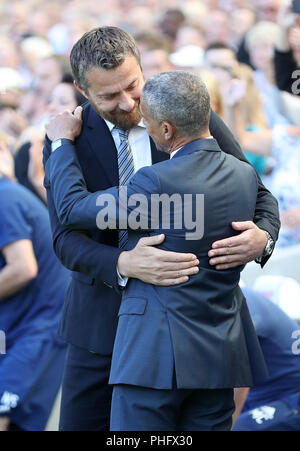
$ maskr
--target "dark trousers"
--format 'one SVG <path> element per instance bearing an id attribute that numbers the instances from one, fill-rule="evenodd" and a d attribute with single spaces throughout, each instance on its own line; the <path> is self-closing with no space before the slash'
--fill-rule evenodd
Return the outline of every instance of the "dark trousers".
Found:
<path id="1" fill-rule="evenodd" d="M 113 390 L 111 416 L 111 431 L 230 431 L 232 424 L 232 415 L 234 410 L 233 389 L 224 389 L 208 390 L 200 389 L 196 390 L 184 389 L 162 390 L 125 385 L 116 385 Z"/>
<path id="2" fill-rule="evenodd" d="M 69 345 L 62 386 L 62 394 L 59 431 L 109 431 L 112 388 L 108 383 L 111 361 L 111 356 L 100 355 L 72 345 Z"/>

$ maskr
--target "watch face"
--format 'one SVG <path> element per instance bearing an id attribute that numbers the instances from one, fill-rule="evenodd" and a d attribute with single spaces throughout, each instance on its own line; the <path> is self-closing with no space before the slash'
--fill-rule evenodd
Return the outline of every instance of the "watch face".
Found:
<path id="1" fill-rule="evenodd" d="M 266 247 L 266 251 L 267 255 L 270 255 L 272 253 L 273 247 L 273 240 L 270 238 L 269 237 Z"/>
<path id="2" fill-rule="evenodd" d="M 263 253 L 263 257 L 268 256 L 272 253 L 274 245 L 274 242 L 272 238 L 269 233 L 265 231 L 265 232 L 267 236 L 268 240 Z"/>

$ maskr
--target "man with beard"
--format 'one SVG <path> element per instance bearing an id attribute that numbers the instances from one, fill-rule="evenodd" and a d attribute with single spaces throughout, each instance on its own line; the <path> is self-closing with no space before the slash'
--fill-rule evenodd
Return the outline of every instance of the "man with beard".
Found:
<path id="1" fill-rule="evenodd" d="M 60 430 L 105 430 L 109 428 L 111 389 L 108 385 L 108 380 L 113 346 L 121 297 L 120 291 L 127 278 L 136 278 L 153 285 L 167 286 L 186 282 L 190 275 L 197 274 L 199 262 L 194 254 L 179 254 L 154 248 L 163 242 L 165 236 L 143 237 L 131 251 L 124 251 L 127 236 L 116 231 L 94 229 L 78 231 L 62 226 L 58 219 L 50 185 L 46 179 L 49 211 L 52 225 L 55 251 L 64 265 L 74 272 L 65 302 L 59 333 L 70 343 L 63 384 L 60 426 Z M 133 38 L 125 32 L 115 27 L 101 27 L 86 33 L 73 47 L 70 59 L 76 87 L 90 101 L 83 108 L 83 126 L 79 136 L 69 122 L 70 116 L 64 113 L 53 119 L 48 126 L 44 157 L 45 163 L 51 152 L 75 139 L 76 150 L 88 191 L 93 192 L 106 189 L 112 186 L 125 184 L 138 169 L 164 160 L 169 156 L 158 152 L 141 121 L 139 101 L 144 82 L 139 53 Z M 277 239 L 279 228 L 277 202 L 260 182 L 255 215 L 255 224 L 251 222 L 233 224 L 233 236 L 212 244 L 212 248 L 209 253 L 210 263 L 218 269 L 232 268 L 257 258 L 264 264 L 272 252 L 271 244 Z M 218 116 L 211 112 L 210 131 L 219 144 L 222 150 L 244 160 L 243 154 L 229 131 Z"/>

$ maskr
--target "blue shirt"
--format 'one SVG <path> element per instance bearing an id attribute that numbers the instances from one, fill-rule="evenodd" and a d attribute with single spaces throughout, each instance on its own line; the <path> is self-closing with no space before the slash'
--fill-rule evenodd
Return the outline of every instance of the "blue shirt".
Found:
<path id="1" fill-rule="evenodd" d="M 293 332 L 300 329 L 296 321 L 287 316 L 278 306 L 258 293 L 248 288 L 243 288 L 243 290 L 256 332 L 259 340 L 269 373 L 269 378 L 265 383 L 253 387 L 250 391 L 243 410 L 250 410 L 260 405 L 266 404 L 273 401 L 282 399 L 289 395 L 299 393 L 300 391 L 300 356 L 293 353 L 292 346 L 295 340 L 292 336 Z"/>
<path id="2" fill-rule="evenodd" d="M 49 329 L 57 328 L 67 285 L 69 281 L 69 272 L 61 264 L 53 252 L 52 239 L 47 209 L 40 200 L 24 187 L 5 178 L 0 178 L 0 250 L 9 243 L 25 239 L 31 240 L 38 266 L 38 274 L 36 278 L 14 295 L 0 301 L 0 329 L 6 333 L 6 342 L 8 347 L 21 336 L 29 332 L 41 335 L 49 333 Z M 6 263 L 2 253 L 0 253 L 0 271 Z"/>

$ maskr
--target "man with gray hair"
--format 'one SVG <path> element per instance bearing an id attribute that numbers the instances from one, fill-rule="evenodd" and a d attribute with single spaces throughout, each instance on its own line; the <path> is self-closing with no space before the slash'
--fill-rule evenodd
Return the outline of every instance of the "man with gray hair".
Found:
<path id="1" fill-rule="evenodd" d="M 212 242 L 229 236 L 232 221 L 252 221 L 254 217 L 258 185 L 256 173 L 250 165 L 222 152 L 209 132 L 210 100 L 206 87 L 197 75 L 183 71 L 173 71 L 156 75 L 147 81 L 142 91 L 140 109 L 145 125 L 157 148 L 169 154 L 171 159 L 141 169 L 131 177 L 124 190 L 117 187 L 90 193 L 84 180 L 73 143 L 69 142 L 54 151 L 45 166 L 46 178 L 50 186 L 59 221 L 66 227 L 79 230 L 99 227 L 105 229 L 108 223 L 100 223 L 99 218 L 103 212 L 109 216 L 109 224 L 115 224 L 128 232 L 127 250 L 133 249 L 141 237 L 164 234 L 165 239 L 160 248 L 170 251 L 192 253 L 198 257 L 200 270 L 182 284 L 171 286 L 155 286 L 135 278 L 129 280 L 123 293 L 110 373 L 110 384 L 114 385 L 111 414 L 111 430 L 230 430 L 234 408 L 233 387 L 248 387 L 266 378 L 265 365 L 255 331 L 242 293 L 238 285 L 243 264 L 228 270 L 218 271 L 210 266 L 208 254 Z M 152 209 L 163 197 L 174 198 L 174 194 L 183 201 L 168 211 L 169 219 L 166 226 L 164 207 L 154 209 L 160 213 L 153 223 Z M 196 214 L 196 224 L 203 222 L 202 236 L 191 235 L 188 221 L 177 222 L 176 218 L 185 216 L 185 208 Z M 80 106 L 75 112 L 75 117 L 64 115 L 73 136 L 79 136 L 82 127 Z M 124 210 L 128 222 L 124 226 Z"/>
<path id="2" fill-rule="evenodd" d="M 174 125 L 178 135 L 186 138 L 196 136 L 204 131 L 207 132 L 210 115 L 210 99 L 206 87 L 200 78 L 188 72 L 182 71 L 175 71 L 173 72 L 161 73 L 149 79 L 144 86 L 142 93 L 143 102 L 146 104 L 146 108 L 153 121 L 158 124 L 167 121 Z M 145 116 L 143 113 L 143 119 L 145 123 Z"/>

